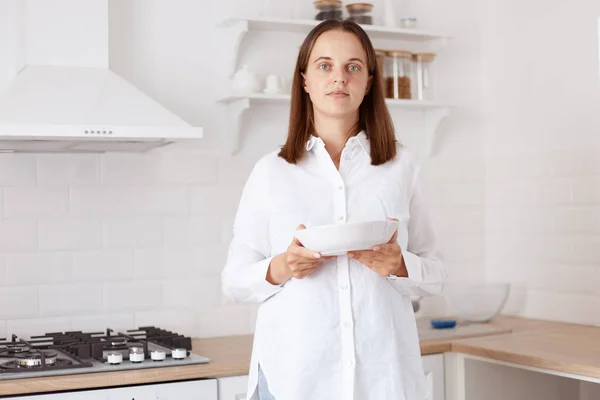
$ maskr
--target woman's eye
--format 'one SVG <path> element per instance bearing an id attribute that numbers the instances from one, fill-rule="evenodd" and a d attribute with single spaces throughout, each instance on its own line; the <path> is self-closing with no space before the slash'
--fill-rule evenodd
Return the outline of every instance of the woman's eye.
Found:
<path id="1" fill-rule="evenodd" d="M 356 65 L 352 65 L 347 68 L 352 72 L 356 72 L 360 70 L 360 67 Z"/>
<path id="2" fill-rule="evenodd" d="M 319 69 L 323 70 L 327 70 L 329 69 L 329 65 L 327 64 L 321 64 L 320 66 L 319 64 Z"/>

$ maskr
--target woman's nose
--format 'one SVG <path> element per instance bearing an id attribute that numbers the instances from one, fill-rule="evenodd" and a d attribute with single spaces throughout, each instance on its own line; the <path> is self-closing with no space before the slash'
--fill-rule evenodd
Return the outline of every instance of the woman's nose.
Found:
<path id="1" fill-rule="evenodd" d="M 347 81 L 347 77 L 346 73 L 344 69 L 337 69 L 335 73 L 334 74 L 334 82 L 341 82 L 346 83 Z"/>

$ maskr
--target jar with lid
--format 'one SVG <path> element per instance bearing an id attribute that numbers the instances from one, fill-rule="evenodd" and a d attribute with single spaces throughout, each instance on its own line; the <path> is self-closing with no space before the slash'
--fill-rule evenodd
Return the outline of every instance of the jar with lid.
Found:
<path id="1" fill-rule="evenodd" d="M 386 97 L 394 99 L 412 99 L 411 86 L 411 62 L 412 52 L 401 50 L 390 50 L 386 51 L 385 66 L 385 79 Z"/>
<path id="2" fill-rule="evenodd" d="M 386 90 L 385 77 L 385 67 L 386 51 L 381 49 L 375 49 L 376 61 L 377 68 L 379 77 L 381 83 L 381 87 L 385 95 L 387 88 Z"/>
<path id="3" fill-rule="evenodd" d="M 342 11 L 342 4 L 341 0 L 318 0 L 313 3 L 318 11 L 314 19 L 321 21 L 326 20 L 336 20 L 340 21 L 343 20 Z"/>
<path id="4" fill-rule="evenodd" d="M 353 3 L 345 5 L 349 14 L 348 20 L 355 22 L 359 24 L 365 24 L 369 25 L 372 24 L 372 14 L 373 4 L 367 3 Z"/>
<path id="5" fill-rule="evenodd" d="M 416 98 L 419 100 L 433 100 L 433 97 L 431 81 L 431 65 L 435 57 L 435 53 L 414 53 L 412 57 L 414 64 L 415 86 Z"/>

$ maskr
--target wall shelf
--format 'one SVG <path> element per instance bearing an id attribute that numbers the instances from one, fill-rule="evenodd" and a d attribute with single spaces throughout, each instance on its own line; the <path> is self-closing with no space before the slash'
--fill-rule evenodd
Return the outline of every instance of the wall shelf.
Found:
<path id="1" fill-rule="evenodd" d="M 302 33 L 306 34 L 322 21 L 311 20 L 293 19 L 263 18 L 230 18 L 221 22 L 216 26 L 223 29 L 223 33 L 233 48 L 233 51 L 226 55 L 232 59 L 225 60 L 229 77 L 235 72 L 240 45 L 247 32 L 252 31 L 264 31 L 283 32 Z M 362 27 L 372 40 L 387 40 L 406 41 L 424 44 L 434 42 L 439 43 L 443 47 L 450 37 L 442 34 L 417 29 L 397 28 L 375 25 L 361 25 Z"/>
<path id="2" fill-rule="evenodd" d="M 445 116 L 447 116 L 449 111 L 450 106 L 440 103 L 427 101 L 386 99 L 387 107 L 392 113 L 396 110 L 405 110 L 413 113 L 417 113 L 421 120 L 418 138 L 418 142 L 410 147 L 418 147 L 425 156 L 431 154 L 437 128 Z M 242 117 L 247 110 L 254 106 L 260 106 L 272 104 L 287 104 L 290 100 L 290 94 L 276 94 L 252 93 L 241 95 L 233 95 L 221 98 L 218 102 L 228 107 L 228 124 L 227 131 L 229 135 L 227 139 L 227 153 L 233 155 L 238 151 Z"/>

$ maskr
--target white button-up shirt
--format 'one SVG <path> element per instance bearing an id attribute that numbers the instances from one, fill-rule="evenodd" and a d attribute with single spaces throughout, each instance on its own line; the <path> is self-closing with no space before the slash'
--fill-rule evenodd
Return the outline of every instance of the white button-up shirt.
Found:
<path id="1" fill-rule="evenodd" d="M 270 391 L 277 400 L 423 400 L 425 388 L 417 330 L 410 295 L 426 296 L 440 293 L 445 272 L 418 180 L 419 169 L 412 154 L 400 145 L 396 159 L 379 166 L 371 165 L 369 141 L 362 132 L 348 140 L 342 154 L 338 171 L 326 150 L 322 140 L 313 136 L 307 143 L 307 156 L 297 164 L 290 164 L 273 152 L 259 160 L 253 169 L 245 186 L 234 223 L 234 235 L 222 275 L 223 292 L 229 297 L 239 302 L 259 303 L 249 375 L 248 399 L 255 398 L 258 363 L 265 374 Z M 271 285 L 265 278 L 272 257 L 286 251 L 300 223 L 308 228 L 324 225 L 373 220 L 385 220 L 386 216 L 400 220 L 398 239 L 408 271 L 409 278 L 379 275 L 357 261 L 344 256 L 322 262 L 313 273 L 302 279 L 292 278 L 280 285 Z"/>

